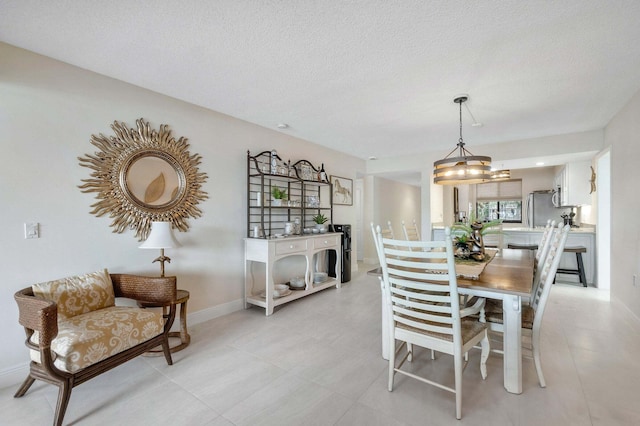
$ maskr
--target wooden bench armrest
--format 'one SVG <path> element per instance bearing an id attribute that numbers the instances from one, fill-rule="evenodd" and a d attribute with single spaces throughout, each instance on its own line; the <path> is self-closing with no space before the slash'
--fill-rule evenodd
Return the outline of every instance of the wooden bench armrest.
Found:
<path id="1" fill-rule="evenodd" d="M 28 340 L 35 331 L 39 332 L 39 346 L 42 348 L 49 348 L 52 340 L 58 335 L 57 310 L 57 303 L 35 296 L 30 286 L 17 292 L 14 296 L 18 306 L 19 312 L 19 323 L 25 328 Z"/>
<path id="2" fill-rule="evenodd" d="M 116 297 L 123 297 L 141 301 L 154 303 L 160 305 L 170 305 L 176 303 L 176 294 L 177 290 L 176 277 L 152 277 L 127 274 L 110 274 L 114 288 L 114 293 Z"/>

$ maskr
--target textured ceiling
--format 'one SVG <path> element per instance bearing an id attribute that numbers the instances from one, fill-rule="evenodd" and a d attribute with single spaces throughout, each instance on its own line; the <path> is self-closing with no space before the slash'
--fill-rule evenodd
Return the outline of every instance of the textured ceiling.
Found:
<path id="1" fill-rule="evenodd" d="M 458 93 L 469 93 L 469 110 L 484 127 L 472 127 L 470 114 L 463 110 L 464 139 L 470 149 L 483 144 L 603 128 L 640 87 L 640 0 L 487 1 L 452 1 L 397 0 L 393 1 L 159 0 L 149 1 L 117 0 L 0 0 L 0 40 L 50 57 L 272 129 L 282 122 L 291 126 L 283 132 L 365 159 L 372 155 L 380 158 L 438 150 L 445 153 L 454 148 L 458 138 L 458 106 L 451 101 Z"/>

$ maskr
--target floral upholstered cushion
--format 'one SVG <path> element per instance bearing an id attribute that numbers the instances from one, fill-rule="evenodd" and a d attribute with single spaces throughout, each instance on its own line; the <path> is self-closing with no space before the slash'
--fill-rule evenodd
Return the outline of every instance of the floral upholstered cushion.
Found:
<path id="1" fill-rule="evenodd" d="M 115 300 L 112 283 L 107 269 L 83 275 L 64 278 L 56 280 L 32 285 L 32 288 L 35 295 L 57 303 L 58 315 L 59 321 L 92 311 L 115 305 Z"/>
<path id="2" fill-rule="evenodd" d="M 54 353 L 54 363 L 57 368 L 72 373 L 110 357 L 157 336 L 163 332 L 164 320 L 161 312 L 133 307 L 118 307 L 114 306 L 78 315 L 58 322 L 58 336 L 52 341 L 51 349 Z M 31 350 L 31 360 L 40 363 L 40 352 Z M 32 338 L 33 343 L 37 344 L 38 332 Z"/>

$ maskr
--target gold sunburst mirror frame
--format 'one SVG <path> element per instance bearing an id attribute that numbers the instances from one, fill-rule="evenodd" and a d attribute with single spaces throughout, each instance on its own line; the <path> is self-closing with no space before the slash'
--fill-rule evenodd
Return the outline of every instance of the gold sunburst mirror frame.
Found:
<path id="1" fill-rule="evenodd" d="M 142 119 L 136 120 L 137 128 L 128 128 L 124 122 L 115 121 L 111 126 L 116 136 L 91 135 L 91 143 L 101 151 L 78 158 L 80 165 L 92 169 L 91 179 L 82 179 L 81 191 L 87 193 L 95 192 L 97 201 L 90 213 L 100 217 L 108 214 L 113 220 L 111 224 L 114 233 L 121 233 L 128 229 L 135 230 L 135 235 L 140 241 L 147 240 L 153 221 L 171 222 L 173 227 L 183 232 L 189 230 L 187 219 L 200 217 L 203 213 L 196 205 L 209 197 L 201 188 L 208 177 L 205 173 L 197 171 L 202 157 L 198 154 L 190 155 L 186 138 L 180 137 L 176 142 L 168 125 L 161 124 L 158 132 Z"/>

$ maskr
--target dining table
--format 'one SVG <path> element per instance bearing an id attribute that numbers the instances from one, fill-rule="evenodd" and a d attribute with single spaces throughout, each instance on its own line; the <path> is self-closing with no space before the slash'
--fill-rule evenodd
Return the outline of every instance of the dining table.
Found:
<path id="1" fill-rule="evenodd" d="M 486 265 L 476 279 L 465 277 L 457 277 L 458 290 L 459 294 L 498 300 L 502 300 L 504 330 L 503 345 L 504 387 L 508 392 L 516 394 L 522 393 L 522 340 L 521 321 L 522 301 L 529 298 L 532 289 L 534 265 L 534 259 L 529 250 L 501 249 Z M 384 359 L 389 359 L 389 339 L 390 329 L 384 302 L 384 294 L 382 291 L 382 355 Z M 368 275 L 379 276 L 382 287 L 382 268 L 378 268 L 368 271 Z"/>

